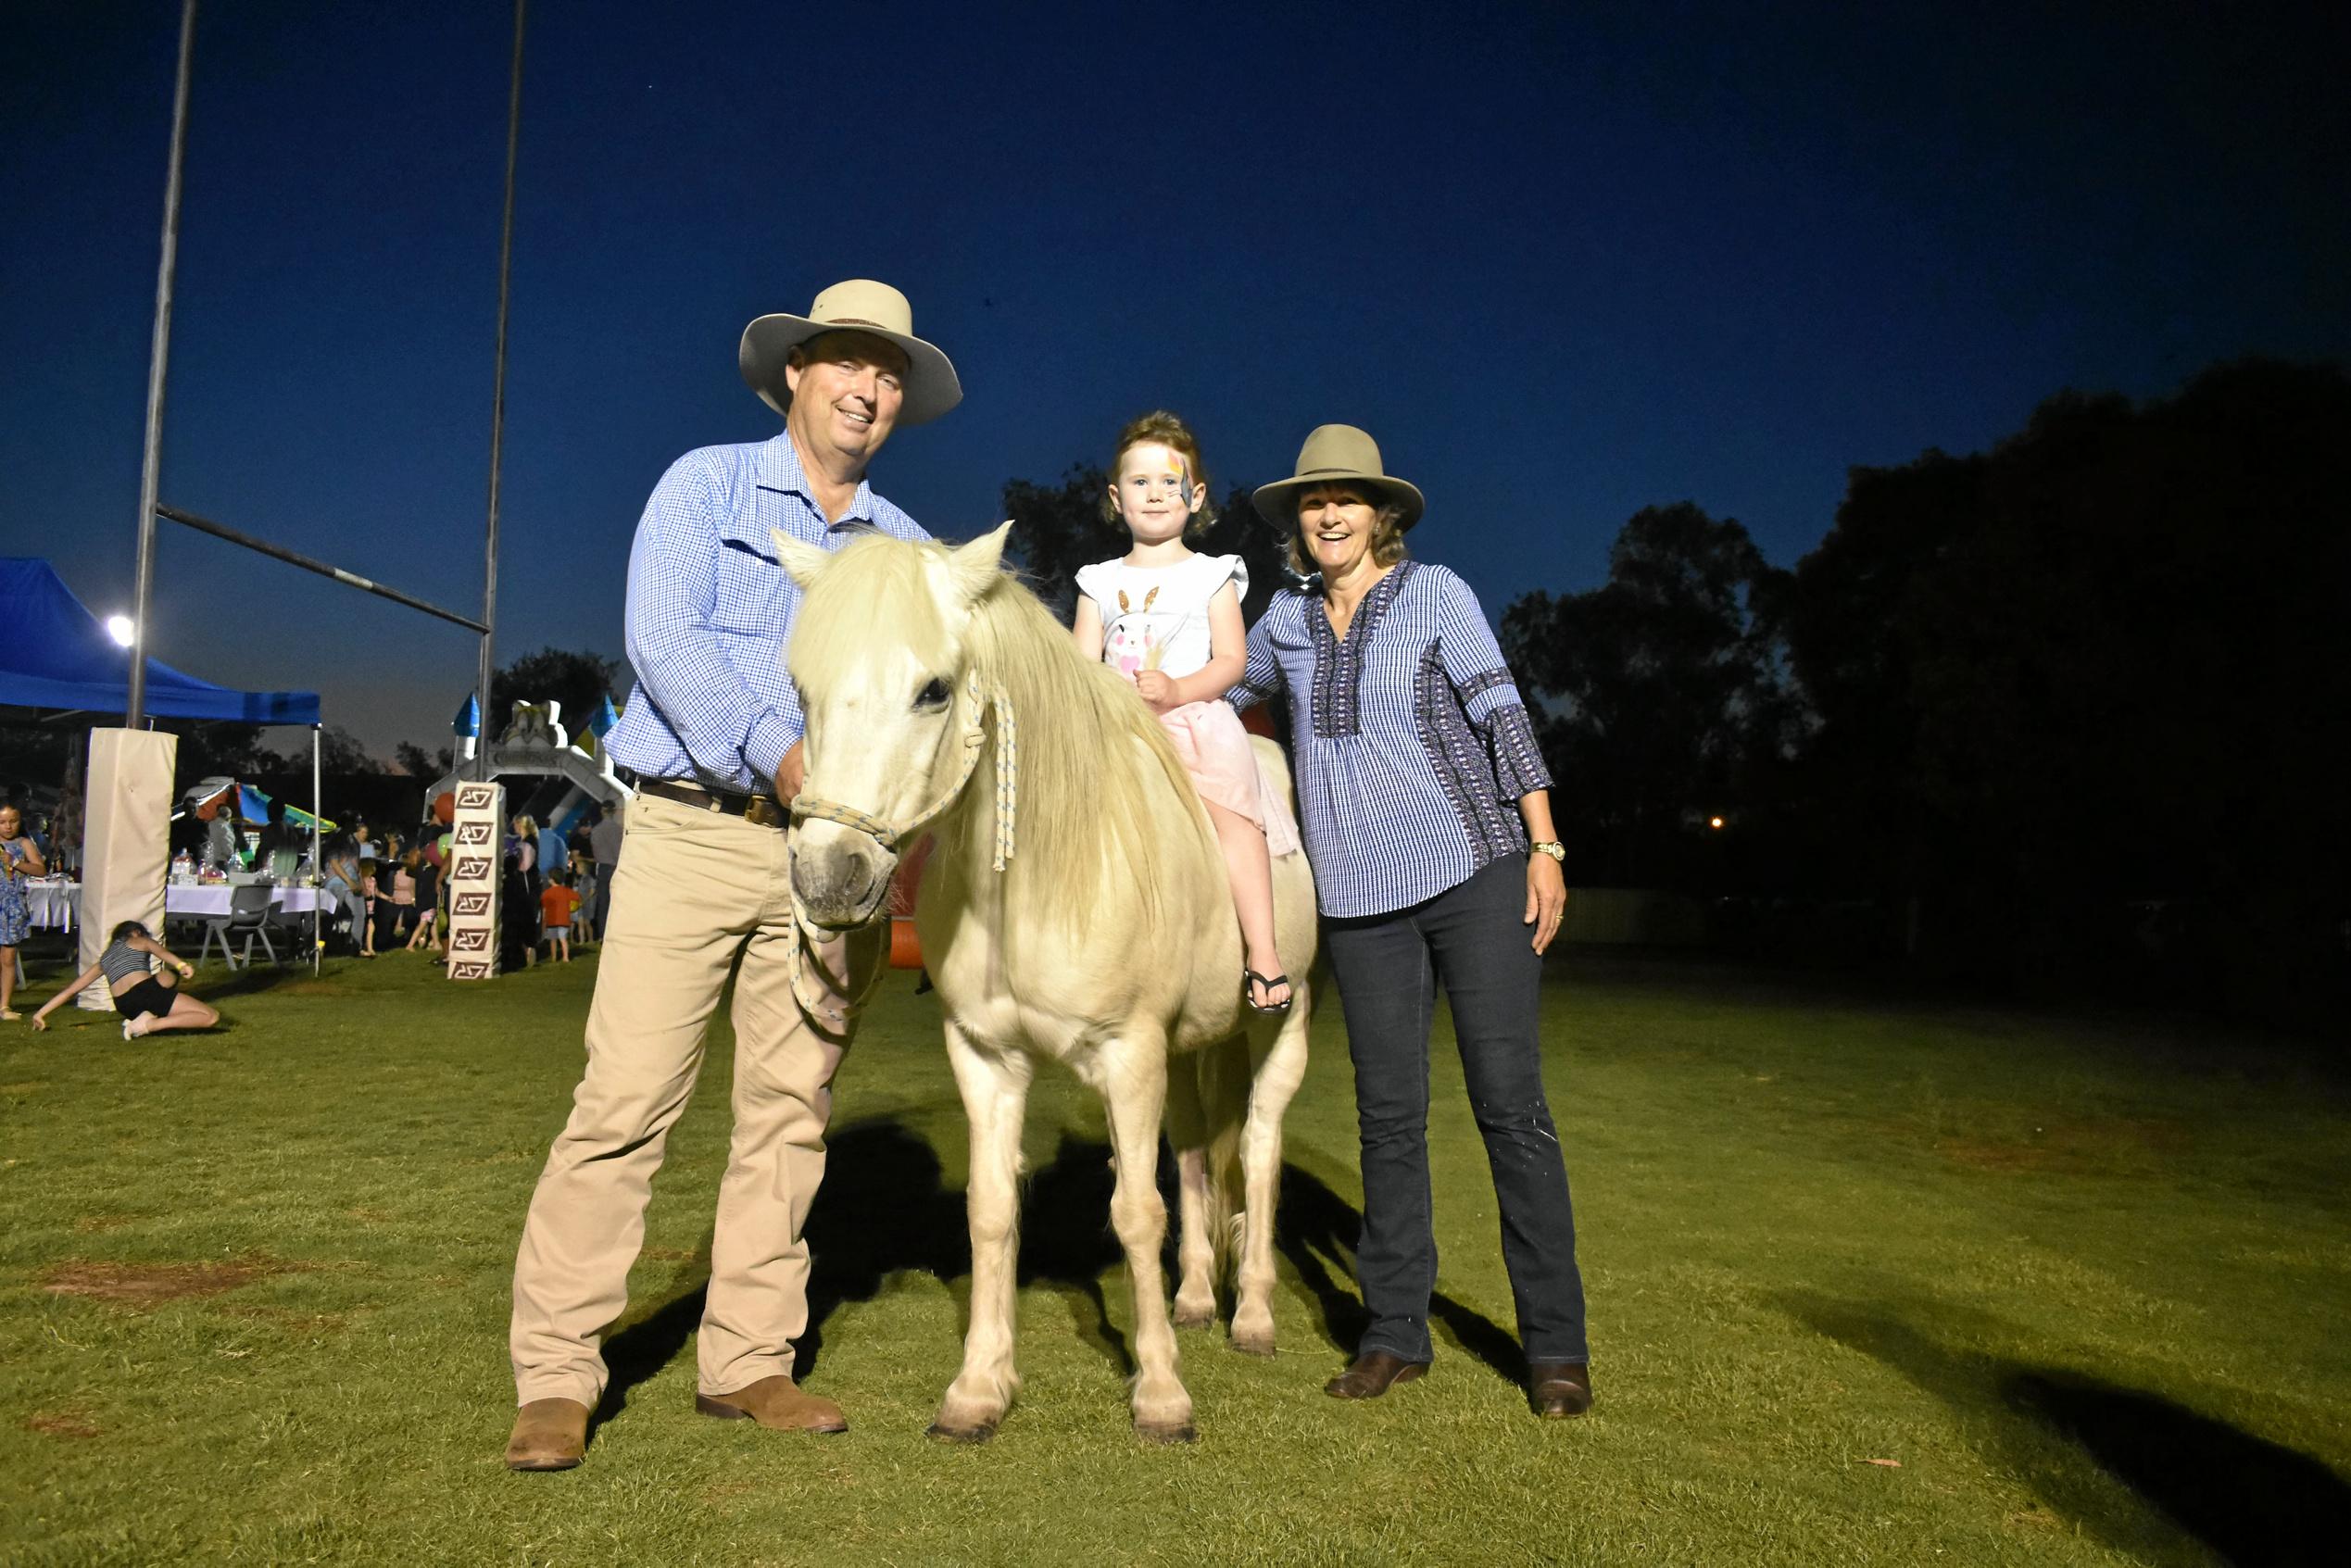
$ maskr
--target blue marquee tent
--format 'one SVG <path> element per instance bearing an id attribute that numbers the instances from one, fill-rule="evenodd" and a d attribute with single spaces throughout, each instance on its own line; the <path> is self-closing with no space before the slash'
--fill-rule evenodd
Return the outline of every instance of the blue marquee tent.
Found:
<path id="1" fill-rule="evenodd" d="M 26 557 L 0 558 L 0 708 L 107 713 L 126 712 L 128 703 L 128 655 L 65 584 L 45 558 Z M 161 717 L 233 721 L 255 724 L 316 726 L 320 721 L 320 703 L 315 692 L 246 692 L 214 684 L 148 659 L 145 702 L 149 713 Z"/>

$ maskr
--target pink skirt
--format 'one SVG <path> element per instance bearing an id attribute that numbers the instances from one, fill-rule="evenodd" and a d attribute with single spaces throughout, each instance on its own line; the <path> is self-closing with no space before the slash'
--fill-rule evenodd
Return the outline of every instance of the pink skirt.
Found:
<path id="1" fill-rule="evenodd" d="M 1297 826 L 1282 790 L 1260 760 L 1238 715 L 1223 701 L 1192 702 L 1157 715 L 1203 798 L 1249 819 L 1264 832 L 1270 855 L 1279 856 L 1296 851 L 1301 846 Z"/>

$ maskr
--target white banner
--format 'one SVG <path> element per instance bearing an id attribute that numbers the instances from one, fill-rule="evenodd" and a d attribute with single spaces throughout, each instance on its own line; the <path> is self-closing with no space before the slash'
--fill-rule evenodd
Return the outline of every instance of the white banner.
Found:
<path id="1" fill-rule="evenodd" d="M 95 727 L 91 731 L 79 951 L 83 967 L 94 964 L 119 922 L 138 920 L 158 941 L 162 940 L 177 737 L 168 733 Z M 78 1006 L 99 1010 L 113 1010 L 108 983 L 101 978 L 76 1001 Z"/>
<path id="2" fill-rule="evenodd" d="M 467 781 L 457 785 L 447 871 L 450 922 L 446 972 L 451 980 L 486 980 L 498 974 L 499 941 L 499 898 L 504 791 L 498 783 Z"/>

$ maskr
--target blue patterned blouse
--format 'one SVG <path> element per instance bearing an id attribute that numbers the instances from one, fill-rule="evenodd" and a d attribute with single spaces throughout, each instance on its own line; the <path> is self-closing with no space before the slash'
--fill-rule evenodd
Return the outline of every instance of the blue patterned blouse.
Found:
<path id="1" fill-rule="evenodd" d="M 1318 594 L 1277 593 L 1249 636 L 1246 672 L 1226 698 L 1238 709 L 1288 692 L 1292 718 L 1294 767 L 1304 842 L 1324 915 L 1344 918 L 1388 912 L 1414 905 L 1457 885 L 1498 858 L 1528 849 L 1525 829 L 1513 803 L 1525 793 L 1552 785 L 1521 697 L 1473 593 L 1451 570 L 1405 559 L 1365 593 L 1343 642 L 1335 636 Z"/>

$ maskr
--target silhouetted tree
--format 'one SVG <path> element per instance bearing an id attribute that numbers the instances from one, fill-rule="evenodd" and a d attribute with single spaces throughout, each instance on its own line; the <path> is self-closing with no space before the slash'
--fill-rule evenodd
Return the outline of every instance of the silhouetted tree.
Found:
<path id="1" fill-rule="evenodd" d="M 280 767 L 280 756 L 264 744 L 260 726 L 229 721 L 158 719 L 155 728 L 178 734 L 175 771 L 182 784 L 191 784 L 202 777 L 222 775 L 242 778 Z M 307 760 L 308 747 L 307 736 L 289 745 L 298 746 Z"/>
<path id="2" fill-rule="evenodd" d="M 2135 407 L 2120 397 L 2063 394 L 2041 407 L 2025 431 L 1978 459 L 1929 455 L 1898 470 L 1856 470 L 1835 530 L 1800 567 L 1789 621 L 1794 659 L 1822 725 L 1805 766 L 1821 805 L 1871 841 L 1865 865 L 1920 887 L 1955 935 L 2014 972 L 2046 972 L 2132 939 L 2160 945 L 2144 925 L 2131 937 L 2124 900 L 2161 901 L 2206 928 L 2183 946 L 2210 960 L 2214 991 L 2245 1000 L 2339 989 L 2351 832 L 2332 806 L 2351 748 L 2351 385 L 2339 368 L 2253 361 L 2207 370 L 2172 398 Z"/>
<path id="3" fill-rule="evenodd" d="M 395 759 L 407 773 L 422 781 L 430 782 L 445 776 L 454 765 L 455 752 L 452 746 L 445 746 L 433 752 L 414 743 L 404 741 L 395 746 Z"/>
<path id="4" fill-rule="evenodd" d="M 1797 735 L 1798 710 L 1787 676 L 1778 623 L 1789 574 L 1767 564 L 1742 526 L 1685 503 L 1644 509 L 1628 521 L 1612 548 L 1608 583 L 1589 592 L 1557 596 L 1538 591 L 1512 602 L 1502 619 L 1503 649 L 1519 679 L 1553 702 L 1539 724 L 1547 759 L 1565 786 L 1556 794 L 1579 858 L 1579 877 L 1640 884 L 1682 881 L 1690 872 L 1692 831 L 1706 815 L 1748 804 L 1757 793 L 1758 772 L 1783 759 Z"/>
<path id="5" fill-rule="evenodd" d="M 1066 625 L 1073 621 L 1075 598 L 1075 575 L 1081 567 L 1123 552 L 1126 545 L 1124 530 L 1103 519 L 1100 506 L 1109 482 L 1103 470 L 1094 465 L 1072 465 L 1058 485 L 1046 486 L 1017 479 L 1007 482 L 1002 494 L 1003 514 L 1014 523 L 1007 543 L 1007 557 L 1053 613 Z"/>
<path id="6" fill-rule="evenodd" d="M 338 725 L 329 724 L 323 727 L 319 745 L 321 769 L 327 773 L 343 775 L 383 772 L 383 769 L 351 733 Z M 301 759 L 290 753 L 283 765 L 292 766 Z"/>
<path id="7" fill-rule="evenodd" d="M 552 699 L 560 702 L 560 723 L 575 736 L 605 698 L 612 695 L 613 683 L 622 671 L 622 663 L 589 651 L 571 651 L 547 647 L 520 658 L 493 672 L 490 721 L 484 735 L 493 742 L 506 734 L 515 702 L 539 703 Z"/>
<path id="8" fill-rule="evenodd" d="M 1930 800 L 1919 772 L 1917 669 L 1940 656 L 1921 636 L 1920 599 L 1930 592 L 1939 565 L 1977 528 L 1983 505 L 1988 458 L 1950 457 L 1933 449 L 1902 469 L 1853 469 L 1833 528 L 1819 546 L 1798 563 L 1783 604 L 1790 662 L 1816 725 L 1787 781 L 1801 808 L 1796 818 L 1809 892 L 1868 895 L 1903 909 L 1923 884 L 1944 879 L 1954 843 L 1951 820 Z"/>

